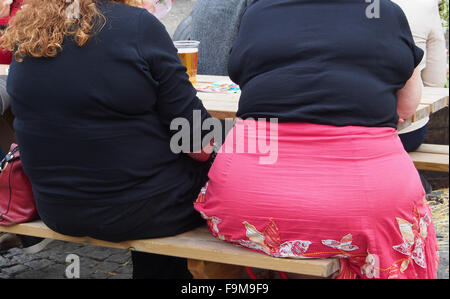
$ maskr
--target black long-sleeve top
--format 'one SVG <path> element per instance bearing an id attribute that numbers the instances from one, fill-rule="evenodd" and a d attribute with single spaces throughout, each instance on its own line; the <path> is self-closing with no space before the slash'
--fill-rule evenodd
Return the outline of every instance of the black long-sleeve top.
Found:
<path id="1" fill-rule="evenodd" d="M 423 57 L 423 51 L 415 45 L 407 19 L 400 7 L 388 0 L 384 0 L 368 3 L 363 0 L 257 0 L 247 8 L 243 16 L 237 39 L 232 48 L 229 64 L 229 73 L 232 80 L 240 85 L 242 91 L 237 116 L 244 118 L 277 118 L 281 122 L 305 122 L 341 126 L 396 127 L 398 122 L 397 107 L 397 91 L 403 87 Z"/>
<path id="2" fill-rule="evenodd" d="M 79 47 L 70 37 L 65 39 L 62 52 L 53 58 L 35 58 L 27 57 L 20 63 L 13 61 L 8 80 L 8 91 L 12 98 L 12 108 L 16 117 L 14 125 L 21 151 L 21 157 L 24 169 L 31 181 L 37 202 L 77 204 L 100 206 L 129 203 L 150 198 L 164 192 L 176 189 L 190 190 L 197 179 L 192 176 L 192 161 L 186 155 L 173 153 L 170 147 L 170 140 L 175 132 L 170 130 L 170 124 L 173 119 L 181 117 L 186 119 L 192 124 L 193 110 L 200 110 L 202 120 L 210 116 L 196 96 L 196 91 L 190 83 L 170 37 L 162 24 L 146 10 L 107 1 L 99 1 L 99 9 L 106 18 L 106 24 L 83 47 Z"/>

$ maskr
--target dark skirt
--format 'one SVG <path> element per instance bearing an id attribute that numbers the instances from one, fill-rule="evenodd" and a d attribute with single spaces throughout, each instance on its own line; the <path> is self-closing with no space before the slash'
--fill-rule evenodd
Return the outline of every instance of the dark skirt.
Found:
<path id="1" fill-rule="evenodd" d="M 176 235 L 191 230 L 204 224 L 204 220 L 200 216 L 198 212 L 194 210 L 193 203 L 207 179 L 208 168 L 206 164 L 192 171 L 192 186 L 187 190 L 177 188 L 147 199 L 130 203 L 107 206 L 90 206 L 88 201 L 83 205 L 68 205 L 63 199 L 60 204 L 53 204 L 37 201 L 37 208 L 40 216 L 44 223 L 53 230 L 65 235 L 80 237 L 88 236 L 93 238 L 112 242 L 163 237 Z"/>

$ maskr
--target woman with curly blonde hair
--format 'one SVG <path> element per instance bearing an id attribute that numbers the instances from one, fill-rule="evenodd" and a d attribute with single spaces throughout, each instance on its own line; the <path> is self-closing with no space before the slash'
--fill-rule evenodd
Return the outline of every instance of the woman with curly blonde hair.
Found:
<path id="1" fill-rule="evenodd" d="M 189 155 L 173 153 L 170 148 L 171 133 L 170 124 L 174 118 L 184 118 L 193 124 L 193 110 L 199 110 L 202 120 L 209 116 L 188 79 L 171 39 L 163 25 L 145 9 L 139 7 L 140 1 L 114 0 L 32 0 L 11 21 L 0 42 L 0 46 L 14 52 L 14 59 L 10 68 L 7 86 L 15 119 L 14 125 L 21 152 L 23 167 L 32 184 L 39 215 L 50 228 L 63 234 L 74 236 L 87 236 L 112 242 L 169 236 L 185 232 L 203 224 L 203 220 L 193 208 L 193 202 L 206 180 L 210 164 L 192 159 Z M 191 278 L 185 259 L 133 252 L 133 278 Z"/>

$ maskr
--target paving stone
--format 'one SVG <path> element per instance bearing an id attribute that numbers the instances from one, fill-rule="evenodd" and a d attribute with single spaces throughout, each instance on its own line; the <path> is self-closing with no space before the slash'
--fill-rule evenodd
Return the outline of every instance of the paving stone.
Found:
<path id="1" fill-rule="evenodd" d="M 99 262 L 89 258 L 84 257 L 80 257 L 80 274 L 81 278 L 89 278 L 90 275 L 94 273 L 95 273 L 98 268 L 98 266 Z"/>
<path id="2" fill-rule="evenodd" d="M 54 264 L 54 262 L 46 259 L 41 259 L 37 260 L 34 260 L 30 262 L 24 264 L 34 270 L 40 270 Z"/>
<path id="3" fill-rule="evenodd" d="M 97 270 L 100 271 L 110 273 L 112 273 L 120 267 L 120 265 L 116 263 L 106 262 L 102 262 L 97 265 Z"/>
<path id="4" fill-rule="evenodd" d="M 12 248 L 7 251 L 7 253 L 2 255 L 4 258 L 10 258 L 17 255 L 23 254 L 23 252 L 21 248 Z"/>
<path id="5" fill-rule="evenodd" d="M 132 275 L 130 274 L 116 274 L 118 275 L 113 275 L 108 277 L 108 279 L 132 279 Z"/>
<path id="6" fill-rule="evenodd" d="M 66 278 L 65 274 L 66 266 L 61 264 L 55 264 L 38 271 L 33 271 L 34 273 L 39 274 L 39 276 L 35 278 L 40 279 L 44 278 L 47 279 L 64 279 Z"/>
<path id="7" fill-rule="evenodd" d="M 37 257 L 33 254 L 23 254 L 23 253 L 19 255 L 14 255 L 16 256 L 12 257 L 11 261 L 16 264 L 23 264 L 29 262 L 33 260 L 35 260 L 39 257 Z"/>
<path id="8" fill-rule="evenodd" d="M 4 273 L 8 275 L 12 275 L 12 276 L 20 273 L 26 271 L 24 270 L 30 269 L 27 266 L 23 265 L 16 265 L 8 268 L 4 268 L 2 269 L 2 273 Z"/>
<path id="9" fill-rule="evenodd" d="M 0 279 L 10 279 L 11 277 L 11 275 L 4 273 L 0 272 Z"/>
<path id="10" fill-rule="evenodd" d="M 0 257 L 0 267 L 1 269 L 2 265 L 7 263 L 8 261 L 9 260 L 1 256 Z"/>
<path id="11" fill-rule="evenodd" d="M 100 261 L 103 261 L 113 254 L 114 250 L 114 249 L 104 247 L 100 247 L 92 246 L 89 245 L 76 250 L 75 249 L 74 253 L 82 257 L 85 257 L 93 259 Z"/>
<path id="12" fill-rule="evenodd" d="M 17 262 L 12 260 L 12 258 L 7 258 L 0 256 L 0 269 L 10 267 L 17 264 Z"/>
<path id="13" fill-rule="evenodd" d="M 98 272 L 96 272 L 92 274 L 91 274 L 89 278 L 92 279 L 106 279 L 110 277 L 111 276 L 113 275 L 109 274 L 106 272 L 96 271 Z"/>
<path id="14" fill-rule="evenodd" d="M 121 264 L 123 264 L 131 260 L 131 254 L 127 251 L 123 251 L 123 252 L 111 255 L 111 256 L 106 259 L 107 262 L 113 262 Z"/>
<path id="15" fill-rule="evenodd" d="M 116 273 L 121 274 L 127 274 L 127 275 L 132 273 L 133 269 L 132 270 L 132 265 L 131 263 L 129 264 L 124 266 L 124 265 L 119 266 L 115 271 Z"/>

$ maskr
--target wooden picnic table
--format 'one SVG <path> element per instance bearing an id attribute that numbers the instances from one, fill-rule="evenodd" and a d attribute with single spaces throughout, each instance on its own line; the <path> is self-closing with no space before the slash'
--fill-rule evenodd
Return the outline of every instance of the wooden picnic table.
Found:
<path id="1" fill-rule="evenodd" d="M 424 87 L 423 94 L 421 102 L 416 111 L 415 115 L 405 121 L 405 123 L 399 125 L 398 130 L 403 129 L 411 125 L 412 123 L 427 117 L 448 105 L 449 101 L 449 88 L 444 88 Z M 238 107 L 240 93 L 230 94 L 209 93 L 203 92 L 198 92 L 198 96 L 202 101 L 205 107 L 210 113 L 214 117 L 221 119 L 230 118 L 235 118 Z M 227 81 L 231 82 L 230 78 L 226 76 L 197 75 L 197 82 L 200 84 L 204 84 Z"/>

